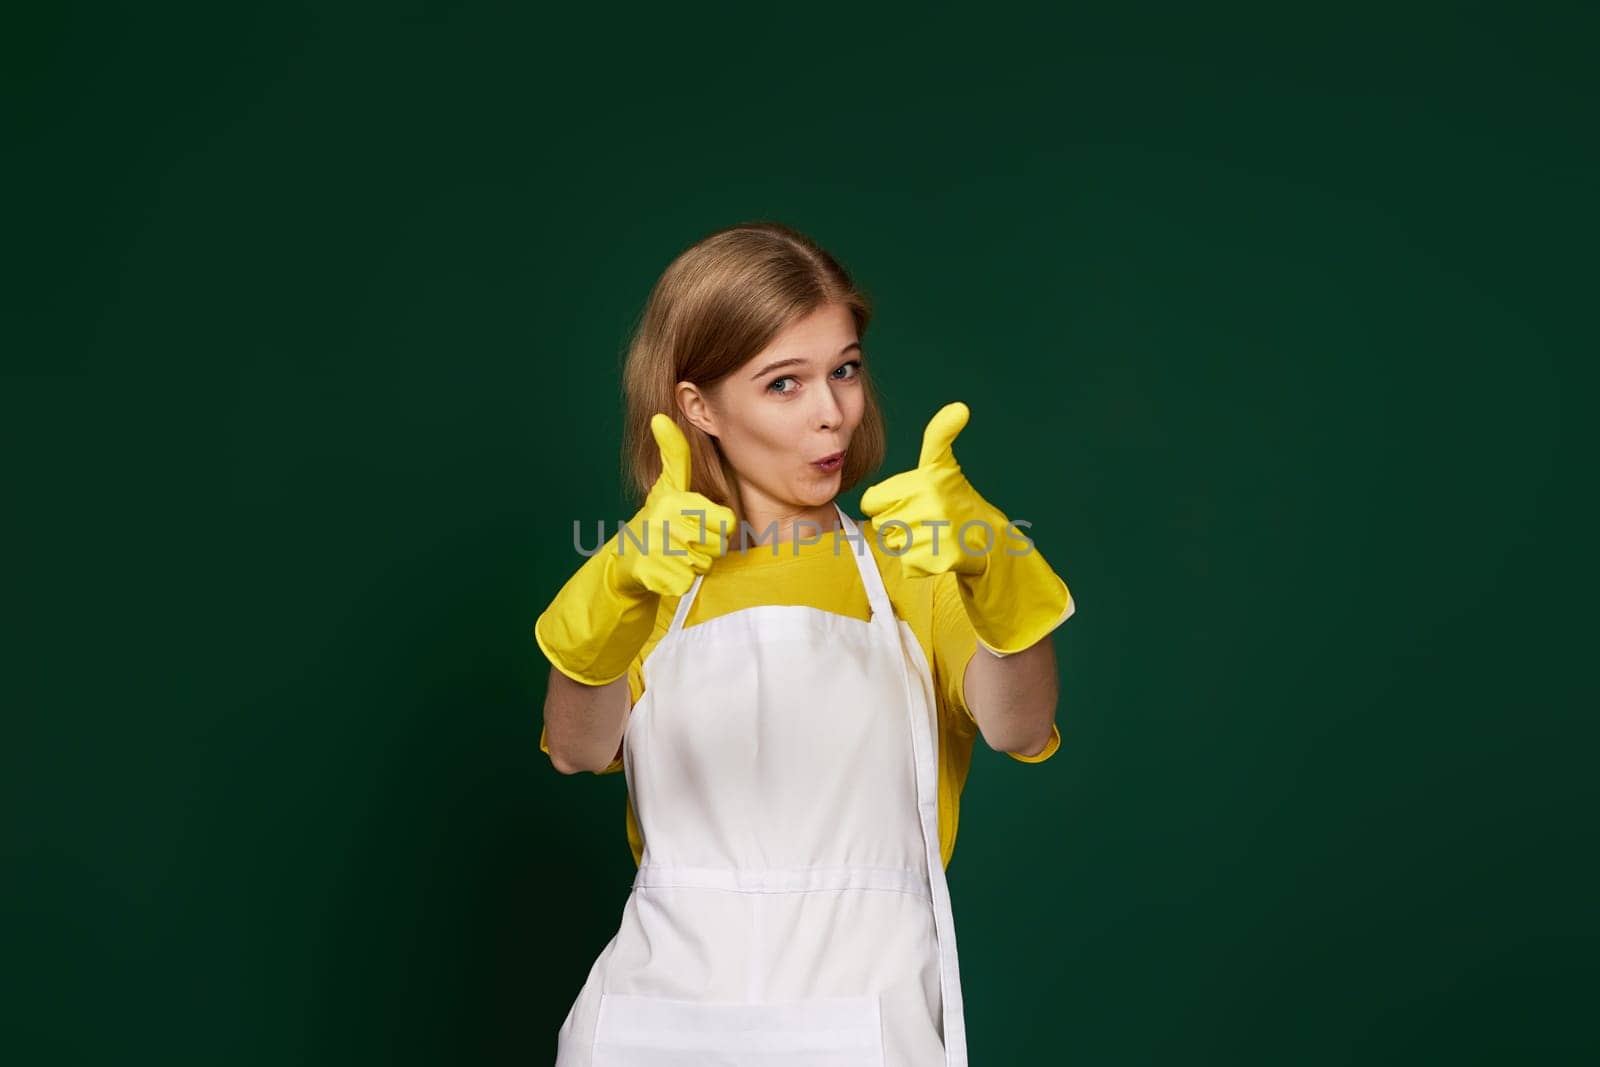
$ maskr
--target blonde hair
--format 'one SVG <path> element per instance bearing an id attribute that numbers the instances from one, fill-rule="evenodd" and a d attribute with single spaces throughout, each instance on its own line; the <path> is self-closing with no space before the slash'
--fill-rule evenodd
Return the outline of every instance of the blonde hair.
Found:
<path id="1" fill-rule="evenodd" d="M 638 507 L 661 473 L 659 451 L 648 423 L 658 411 L 671 416 L 688 439 L 691 455 L 691 489 L 744 517 L 735 481 L 716 440 L 688 421 L 676 402 L 676 383 L 687 380 L 704 389 L 712 386 L 750 360 L 792 323 L 831 303 L 848 308 L 862 337 L 872 316 L 871 303 L 842 266 L 810 238 L 779 222 L 761 221 L 733 225 L 715 231 L 678 254 L 656 282 L 627 349 L 623 373 L 625 397 L 623 465 L 625 485 Z M 885 458 L 886 438 L 882 413 L 866 364 L 858 370 L 864 392 L 864 415 L 849 444 L 839 490 L 847 490 L 878 468 Z"/>

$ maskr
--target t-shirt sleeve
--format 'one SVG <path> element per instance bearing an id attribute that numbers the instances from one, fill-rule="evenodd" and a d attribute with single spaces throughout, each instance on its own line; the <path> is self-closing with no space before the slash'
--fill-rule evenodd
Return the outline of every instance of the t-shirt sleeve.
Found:
<path id="1" fill-rule="evenodd" d="M 950 571 L 929 579 L 934 583 L 933 604 L 933 636 L 936 657 L 941 661 L 936 672 L 940 678 L 947 707 L 959 708 L 976 730 L 976 720 L 967 704 L 964 692 L 964 678 L 967 665 L 977 648 L 977 637 L 956 584 L 957 576 Z M 1061 743 L 1058 726 L 1052 722 L 1050 739 L 1041 751 L 1033 755 L 1007 752 L 1012 758 L 1025 763 L 1039 763 L 1054 755 Z"/>

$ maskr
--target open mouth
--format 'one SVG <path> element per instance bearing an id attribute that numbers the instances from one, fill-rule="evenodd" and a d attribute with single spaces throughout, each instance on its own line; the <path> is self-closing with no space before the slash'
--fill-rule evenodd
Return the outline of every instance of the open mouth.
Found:
<path id="1" fill-rule="evenodd" d="M 813 461 L 812 466 L 817 469 L 824 472 L 833 472 L 839 470 L 842 464 L 845 453 L 841 451 L 817 461 Z"/>

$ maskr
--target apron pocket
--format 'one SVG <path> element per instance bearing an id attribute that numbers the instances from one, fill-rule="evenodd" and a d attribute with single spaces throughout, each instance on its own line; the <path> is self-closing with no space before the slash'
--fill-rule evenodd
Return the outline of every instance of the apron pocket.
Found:
<path id="1" fill-rule="evenodd" d="M 786 1067 L 883 1067 L 884 1059 L 878 998 L 867 996 L 756 1004 L 693 1001 L 615 993 L 603 993 L 596 1026 L 593 1067 L 722 1067 L 772 1065 Z"/>

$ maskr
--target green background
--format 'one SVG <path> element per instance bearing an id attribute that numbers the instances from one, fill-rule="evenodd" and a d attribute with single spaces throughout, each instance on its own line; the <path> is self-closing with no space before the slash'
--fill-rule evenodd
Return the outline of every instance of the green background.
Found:
<path id="1" fill-rule="evenodd" d="M 951 872 L 974 1064 L 1300 1064 L 1590 1062 L 1595 1054 L 1591 560 L 1566 549 L 1590 530 L 1577 456 L 1592 385 L 1596 152 L 1593 10 L 1410 4 L 1384 10 L 1105 5 L 1070 12 L 715 6 L 575 11 L 412 3 L 333 12 L 321 5 L 50 7 L 3 34 L 9 199 L 4 424 L 9 522 L 7 742 L 3 745 L 5 1037 L 27 1063 L 549 1063 L 561 1019 L 616 924 L 631 876 L 621 776 L 558 775 L 536 747 L 547 671 L 530 626 L 572 568 L 571 520 L 626 517 L 618 474 L 620 351 L 651 284 L 678 250 L 723 224 L 773 217 L 813 234 L 856 274 L 878 306 L 866 343 L 888 406 L 889 474 L 914 464 L 923 423 L 953 398 L 972 407 L 957 453 L 976 487 L 1031 531 L 1076 594 L 1078 615 L 1059 631 L 1062 750 L 1040 766 L 976 751 Z"/>

